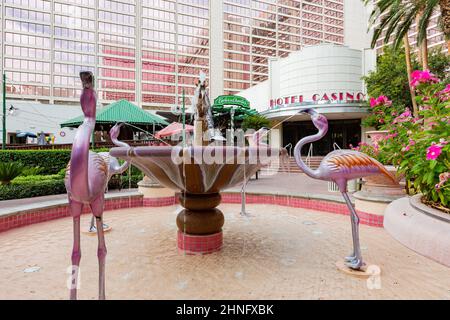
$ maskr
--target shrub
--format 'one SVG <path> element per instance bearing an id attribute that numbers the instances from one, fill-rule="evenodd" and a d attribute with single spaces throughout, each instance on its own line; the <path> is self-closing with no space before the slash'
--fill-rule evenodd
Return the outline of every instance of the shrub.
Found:
<path id="1" fill-rule="evenodd" d="M 56 174 L 65 169 L 70 160 L 71 154 L 71 150 L 4 150 L 0 150 L 0 162 L 21 162 L 24 166 L 33 168 L 34 167 L 41 167 L 42 171 L 38 173 L 47 175 Z M 108 152 L 108 149 L 99 149 L 94 152 Z"/>
<path id="2" fill-rule="evenodd" d="M 63 180 L 53 180 L 51 181 L 43 181 L 31 182 L 20 184 L 0 185 L 0 201 L 3 200 L 30 198 L 49 195 L 62 194 L 66 193 L 65 185 Z"/>
<path id="3" fill-rule="evenodd" d="M 44 170 L 44 168 L 37 166 L 39 167 L 24 168 L 21 174 L 21 176 L 35 176 L 41 174 Z"/>
<path id="4" fill-rule="evenodd" d="M 259 115 L 253 115 L 245 118 L 242 124 L 242 128 L 245 132 L 246 131 L 250 129 L 258 130 L 264 127 L 270 127 L 270 122 L 266 117 Z"/>
<path id="5" fill-rule="evenodd" d="M 420 110 L 420 119 L 414 119 L 408 110 L 394 120 L 389 126 L 390 133 L 389 138 L 380 146 L 390 157 L 391 162 L 399 167 L 399 171 L 404 173 L 411 189 L 416 192 L 420 192 L 424 194 L 427 203 L 441 209 L 450 207 L 450 86 L 445 87 L 439 80 L 427 71 L 421 72 L 416 71 L 413 75 L 413 85 L 418 93 L 417 100 Z"/>
<path id="6" fill-rule="evenodd" d="M 10 183 L 13 179 L 20 175 L 24 169 L 24 165 L 22 163 L 18 162 L 2 162 L 4 161 L 0 162 L 0 184 L 6 185 Z"/>
<path id="7" fill-rule="evenodd" d="M 49 181 L 63 180 L 64 177 L 62 177 L 59 175 L 36 175 L 34 176 L 19 176 L 10 182 L 15 185 L 22 184 L 32 183 Z"/>
<path id="8" fill-rule="evenodd" d="M 28 167 L 42 167 L 42 174 L 54 174 L 58 173 L 61 169 L 65 168 L 70 160 L 71 150 L 9 150 L 11 151 L 5 150 L 7 151 L 0 151 L 0 162 L 12 162 L 17 161 L 23 164 Z"/>
<path id="9" fill-rule="evenodd" d="M 388 124 L 390 124 L 405 108 L 396 104 L 391 101 L 385 96 L 381 96 L 377 98 L 371 98 L 369 104 L 370 104 L 369 115 L 362 122 L 363 127 L 373 127 L 379 130 L 384 130 Z"/>

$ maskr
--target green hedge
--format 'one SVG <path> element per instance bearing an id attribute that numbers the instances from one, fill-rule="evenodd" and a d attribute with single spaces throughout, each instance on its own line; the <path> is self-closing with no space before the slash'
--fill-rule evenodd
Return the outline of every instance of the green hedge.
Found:
<path id="1" fill-rule="evenodd" d="M 63 180 L 48 180 L 44 181 L 30 182 L 20 184 L 0 185 L 0 200 L 7 200 L 29 198 L 51 195 L 62 194 L 66 193 L 65 185 Z"/>
<path id="2" fill-rule="evenodd" d="M 4 151 L 0 151 L 0 162 L 20 162 L 28 167 L 38 167 L 38 166 L 43 168 L 42 174 L 47 175 L 56 174 L 66 167 L 70 160 L 71 152 L 70 150 L 12 150 L 10 151 L 6 150 Z"/>
<path id="3" fill-rule="evenodd" d="M 63 169 L 65 169 L 70 160 L 71 154 L 71 150 L 6 150 L 4 151 L 0 151 L 0 162 L 20 162 L 27 167 L 39 167 L 43 168 L 41 174 L 46 175 L 58 174 Z M 108 152 L 108 149 L 98 149 L 94 152 Z M 140 172 L 135 168 L 133 168 L 133 175 L 137 174 Z"/>
<path id="4" fill-rule="evenodd" d="M 19 177 L 12 181 L 12 184 L 8 185 L 0 185 L 0 201 L 7 200 L 29 198 L 52 195 L 66 194 L 66 190 L 64 181 L 59 175 L 52 175 L 50 176 L 41 176 Z M 129 185 L 128 177 L 124 176 L 120 179 L 113 179 L 110 183 L 109 190 L 118 190 L 120 185 L 122 189 L 128 189 Z M 131 183 L 131 188 L 138 188 L 137 183 L 143 179 L 143 175 L 132 176 Z"/>

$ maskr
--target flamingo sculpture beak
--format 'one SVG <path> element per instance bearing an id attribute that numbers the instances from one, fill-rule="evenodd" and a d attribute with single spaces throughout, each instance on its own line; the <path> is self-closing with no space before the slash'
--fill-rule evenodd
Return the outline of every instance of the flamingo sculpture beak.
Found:
<path id="1" fill-rule="evenodd" d="M 317 110 L 316 112 L 315 110 L 311 108 L 307 108 L 307 109 L 300 110 L 299 113 L 302 114 L 308 114 L 312 116 L 317 114 Z"/>
<path id="2" fill-rule="evenodd" d="M 115 127 L 119 129 L 125 125 L 125 122 L 117 122 L 115 126 Z"/>

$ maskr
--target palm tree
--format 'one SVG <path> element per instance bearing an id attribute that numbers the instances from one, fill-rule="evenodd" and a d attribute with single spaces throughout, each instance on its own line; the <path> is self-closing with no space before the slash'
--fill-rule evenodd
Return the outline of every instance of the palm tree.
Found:
<path id="1" fill-rule="evenodd" d="M 418 46 L 421 51 L 423 69 L 428 69 L 427 45 L 426 41 L 427 37 L 427 30 L 433 14 L 439 7 L 441 11 L 441 26 L 445 36 L 448 40 L 447 45 L 450 50 L 450 0 L 380 0 L 374 3 L 374 8 L 370 17 L 370 24 L 374 25 L 379 22 L 374 31 L 374 35 L 372 41 L 372 47 L 375 47 L 377 41 L 384 35 L 384 43 L 387 44 L 392 38 L 394 48 L 399 48 L 414 23 L 417 22 L 417 40 Z M 366 5 L 375 2 L 372 0 L 363 0 Z M 382 33 L 385 28 L 386 30 L 385 34 Z"/>

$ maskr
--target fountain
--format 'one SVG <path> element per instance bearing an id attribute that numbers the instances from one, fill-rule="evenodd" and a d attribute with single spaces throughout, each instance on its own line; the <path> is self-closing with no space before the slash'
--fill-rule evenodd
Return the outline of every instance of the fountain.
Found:
<path id="1" fill-rule="evenodd" d="M 164 186 L 179 192 L 179 202 L 184 209 L 177 216 L 178 236 L 178 249 L 189 254 L 205 254 L 220 251 L 223 244 L 223 235 L 222 228 L 225 221 L 223 213 L 217 208 L 220 204 L 222 199 L 220 193 L 224 190 L 243 183 L 263 167 L 279 156 L 279 150 L 270 148 L 266 145 L 256 146 L 246 148 L 234 146 L 218 146 L 213 144 L 209 145 L 213 140 L 221 140 L 214 133 L 210 101 L 207 93 L 205 77 L 201 75 L 193 101 L 195 113 L 194 141 L 192 146 L 160 147 L 121 147 L 111 149 L 110 154 L 115 157 L 128 161 Z"/>

